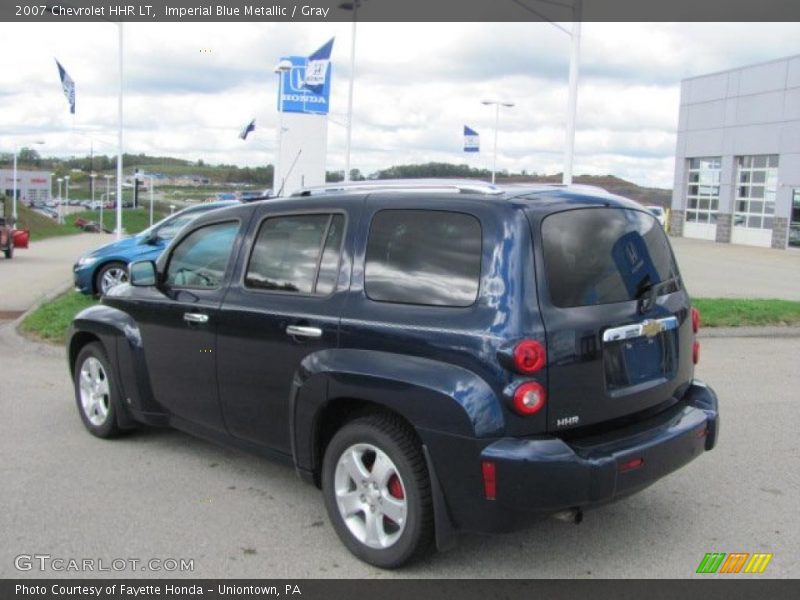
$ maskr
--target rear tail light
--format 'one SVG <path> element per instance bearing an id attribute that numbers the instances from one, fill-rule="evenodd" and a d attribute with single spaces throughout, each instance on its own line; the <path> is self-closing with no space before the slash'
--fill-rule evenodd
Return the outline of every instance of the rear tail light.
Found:
<path id="1" fill-rule="evenodd" d="M 696 334 L 699 332 L 700 324 L 701 324 L 700 315 L 699 311 L 693 307 L 691 309 L 691 316 L 693 332 Z"/>
<path id="2" fill-rule="evenodd" d="M 696 336 L 699 331 L 701 322 L 700 315 L 699 311 L 695 307 L 691 307 L 691 316 L 693 332 Z M 699 342 L 695 339 L 693 342 L 692 352 L 693 360 L 693 364 L 697 365 L 699 361 L 699 357 L 700 347 Z"/>
<path id="3" fill-rule="evenodd" d="M 544 347 L 540 342 L 533 340 L 523 340 L 514 347 L 513 354 L 514 367 L 519 372 L 525 374 L 531 374 L 536 372 L 543 368 L 546 362 L 546 353 Z"/>
<path id="4" fill-rule="evenodd" d="M 494 462 L 488 461 L 483 461 L 481 466 L 484 486 L 484 492 L 486 500 L 496 500 L 496 466 Z"/>
<path id="5" fill-rule="evenodd" d="M 515 390 L 513 398 L 513 408 L 519 415 L 526 416 L 532 415 L 538 412 L 544 407 L 546 400 L 546 394 L 542 385 L 537 382 L 527 382 L 522 384 Z"/>

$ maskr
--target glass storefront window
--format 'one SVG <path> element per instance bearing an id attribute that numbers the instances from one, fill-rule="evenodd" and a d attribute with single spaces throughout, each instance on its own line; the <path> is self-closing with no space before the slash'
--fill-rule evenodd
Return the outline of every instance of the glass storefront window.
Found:
<path id="1" fill-rule="evenodd" d="M 721 157 L 700 157 L 689 159 L 686 221 L 695 223 L 714 224 L 716 220 L 719 201 Z"/>
<path id="2" fill-rule="evenodd" d="M 734 226 L 761 229 L 771 229 L 773 224 L 772 216 L 774 211 L 777 183 L 778 155 L 758 155 L 754 156 L 741 156 L 737 158 L 737 180 L 739 184 L 737 188 L 736 211 L 734 217 Z"/>

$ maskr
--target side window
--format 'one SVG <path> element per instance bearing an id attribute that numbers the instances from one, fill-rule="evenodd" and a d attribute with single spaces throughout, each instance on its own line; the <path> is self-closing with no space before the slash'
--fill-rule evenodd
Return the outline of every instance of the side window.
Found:
<path id="1" fill-rule="evenodd" d="M 250 288 L 307 294 L 327 295 L 335 290 L 339 269 L 339 259 L 343 237 L 344 219 L 343 215 L 316 214 L 312 215 L 293 215 L 269 218 L 262 223 L 255 241 L 245 277 L 245 285 Z"/>
<path id="2" fill-rule="evenodd" d="M 170 256 L 166 277 L 166 284 L 175 287 L 214 289 L 220 286 L 224 277 L 239 226 L 239 222 L 225 222 L 202 227 L 192 232 L 177 245 Z"/>
<path id="3" fill-rule="evenodd" d="M 384 210 L 376 213 L 371 225 L 366 255 L 365 282 L 367 297 L 377 301 L 426 305 L 464 307 L 473 304 L 477 296 L 479 285 L 482 239 L 480 223 L 475 217 L 462 213 L 427 210 Z"/>

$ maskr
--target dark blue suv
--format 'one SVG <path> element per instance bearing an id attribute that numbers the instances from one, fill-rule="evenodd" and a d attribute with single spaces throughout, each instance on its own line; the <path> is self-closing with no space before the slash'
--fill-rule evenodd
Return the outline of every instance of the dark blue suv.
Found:
<path id="1" fill-rule="evenodd" d="M 554 515 L 580 520 L 583 510 L 637 492 L 714 447 L 718 429 L 717 399 L 711 388 L 694 378 L 699 321 L 680 276 L 666 235 L 653 215 L 634 202 L 594 189 L 545 186 L 504 191 L 472 182 L 408 182 L 305 191 L 294 197 L 238 206 L 203 215 L 180 233 L 158 260 L 132 263 L 129 284 L 113 288 L 100 305 L 81 312 L 74 321 L 67 348 L 79 413 L 90 433 L 107 438 L 140 424 L 170 426 L 287 462 L 305 479 L 321 487 L 331 522 L 344 544 L 358 557 L 380 567 L 397 567 L 434 546 L 447 547 L 457 531 L 498 532 L 521 527 L 529 516 Z"/>

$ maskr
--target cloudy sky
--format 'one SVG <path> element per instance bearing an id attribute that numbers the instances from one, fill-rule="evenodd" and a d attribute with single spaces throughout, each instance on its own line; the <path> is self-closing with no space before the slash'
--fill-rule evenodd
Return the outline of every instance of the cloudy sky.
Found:
<path id="1" fill-rule="evenodd" d="M 401 23 L 359 23 L 357 37 L 352 166 L 367 173 L 396 164 L 443 161 L 490 168 L 494 110 L 479 103 L 484 98 L 511 99 L 517 106 L 500 113 L 498 168 L 551 174 L 562 169 L 569 48 L 569 36 L 547 23 L 447 24 Z M 342 122 L 346 109 L 351 24 L 347 23 L 289 24 L 247 23 L 219 24 L 135 23 L 125 25 L 125 151 L 252 166 L 274 162 L 277 82 L 272 70 L 281 55 L 307 55 L 334 35 L 331 120 Z M 644 185 L 671 186 L 680 79 L 800 53 L 800 24 L 624 24 L 584 23 L 576 146 L 576 173 L 614 174 Z M 0 56 L 4 57 L 0 93 L 0 151 L 11 152 L 16 143 L 42 139 L 46 145 L 36 147 L 44 155 L 86 155 L 92 137 L 96 153 L 115 154 L 117 74 L 117 28 L 111 24 L 0 24 Z M 331 122 L 328 143 L 328 170 L 343 169 L 344 128 Z M 77 84 L 77 113 L 73 119 L 60 88 L 54 56 L 63 64 Z M 464 123 L 481 132 L 482 152 L 477 157 L 462 152 Z M 238 131 L 254 116 L 259 126 L 245 143 L 237 138 Z"/>

